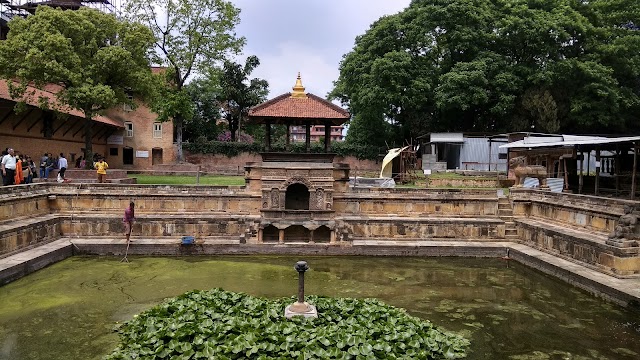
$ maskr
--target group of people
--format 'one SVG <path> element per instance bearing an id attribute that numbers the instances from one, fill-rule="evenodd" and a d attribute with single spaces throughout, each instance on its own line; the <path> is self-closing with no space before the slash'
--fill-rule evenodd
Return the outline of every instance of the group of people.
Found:
<path id="1" fill-rule="evenodd" d="M 40 159 L 38 172 L 38 164 L 32 160 L 30 156 L 18 153 L 12 148 L 6 148 L 2 153 L 0 160 L 0 167 L 2 171 L 2 183 L 5 187 L 9 185 L 30 184 L 36 178 L 48 179 L 51 170 L 58 169 L 57 182 L 66 182 L 65 173 L 70 164 L 64 154 L 60 152 L 59 157 L 55 157 L 50 153 L 44 153 Z M 98 182 L 103 183 L 106 179 L 106 172 L 108 165 L 100 155 L 96 154 L 93 165 L 97 172 L 98 178 Z M 75 167 L 81 169 L 86 167 L 86 160 L 81 155 L 75 162 Z"/>
<path id="2" fill-rule="evenodd" d="M 59 170 L 57 178 L 57 182 L 65 182 L 65 173 L 68 167 L 68 161 L 64 155 L 64 153 L 60 153 L 58 158 L 53 157 L 52 153 L 44 153 L 40 160 L 40 178 L 47 179 L 51 170 L 55 169 Z M 76 167 L 79 167 L 80 163 L 76 162 Z"/>
<path id="3" fill-rule="evenodd" d="M 32 182 L 35 177 L 37 177 L 36 165 L 33 161 L 30 156 L 16 153 L 13 148 L 6 148 L 2 153 L 0 163 L 0 167 L 2 171 L 2 183 L 4 186 L 18 184 L 28 184 Z"/>

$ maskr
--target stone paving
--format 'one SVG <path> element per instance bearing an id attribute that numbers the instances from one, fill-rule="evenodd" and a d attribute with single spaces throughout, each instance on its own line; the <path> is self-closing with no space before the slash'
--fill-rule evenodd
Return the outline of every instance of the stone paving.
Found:
<path id="1" fill-rule="evenodd" d="M 507 256 L 511 259 L 525 264 L 624 306 L 640 306 L 640 276 L 621 278 L 613 277 L 581 265 L 532 248 L 525 245 L 511 242 L 463 241 L 421 241 L 357 240 L 350 246 L 298 244 L 272 245 L 255 245 L 240 244 L 238 240 L 230 240 L 223 237 L 212 237 L 205 239 L 198 239 L 197 244 L 192 246 L 193 254 L 217 254 L 248 253 L 242 249 L 258 254 L 319 254 L 318 250 L 332 249 L 330 255 L 370 255 L 374 253 L 378 255 L 404 256 L 408 254 L 414 254 L 418 256 L 455 256 L 488 257 Z M 77 254 L 109 254 L 121 256 L 126 248 L 126 240 L 122 238 L 104 237 L 87 238 L 63 238 L 17 254 L 0 259 L 0 284 L 5 284 L 56 262 Z M 159 239 L 132 237 L 129 254 L 167 255 L 181 247 L 180 238 L 174 237 Z"/>

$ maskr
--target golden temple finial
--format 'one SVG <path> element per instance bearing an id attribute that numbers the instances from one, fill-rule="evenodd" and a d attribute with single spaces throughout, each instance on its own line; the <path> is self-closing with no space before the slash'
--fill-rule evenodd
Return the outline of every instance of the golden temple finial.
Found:
<path id="1" fill-rule="evenodd" d="M 297 98 L 305 98 L 307 97 L 305 93 L 305 88 L 302 84 L 300 72 L 298 72 L 298 74 L 296 82 L 293 88 L 292 87 L 293 91 L 290 97 Z"/>

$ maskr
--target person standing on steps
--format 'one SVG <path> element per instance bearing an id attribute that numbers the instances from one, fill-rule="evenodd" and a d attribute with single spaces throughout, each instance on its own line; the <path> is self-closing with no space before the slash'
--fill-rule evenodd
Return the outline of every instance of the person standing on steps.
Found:
<path id="1" fill-rule="evenodd" d="M 7 155 L 3 156 L 1 163 L 1 167 L 3 178 L 3 186 L 13 185 L 15 176 L 16 168 L 16 159 L 14 154 L 14 150 L 11 148 L 7 148 Z"/>
<path id="2" fill-rule="evenodd" d="M 58 177 L 57 181 L 60 183 L 65 181 L 65 173 L 68 166 L 68 162 L 63 153 L 60 153 L 60 157 L 58 161 L 58 166 L 59 170 Z"/>
<path id="3" fill-rule="evenodd" d="M 48 163 L 49 158 L 47 153 L 44 153 L 40 160 L 40 177 L 41 179 L 45 179 L 46 177 L 45 170 L 47 166 L 47 161 Z"/>
<path id="4" fill-rule="evenodd" d="M 106 179 L 106 174 L 107 174 L 106 170 L 108 169 L 108 164 L 104 161 L 102 157 L 99 157 L 97 162 L 94 164 L 94 168 L 97 170 L 98 182 L 99 183 L 104 183 Z"/>
<path id="5" fill-rule="evenodd" d="M 135 210 L 134 212 L 135 205 L 133 201 L 132 201 L 127 209 L 125 209 L 123 220 L 125 227 L 125 232 L 127 243 L 130 241 L 130 237 L 132 229 L 132 226 L 135 219 Z"/>

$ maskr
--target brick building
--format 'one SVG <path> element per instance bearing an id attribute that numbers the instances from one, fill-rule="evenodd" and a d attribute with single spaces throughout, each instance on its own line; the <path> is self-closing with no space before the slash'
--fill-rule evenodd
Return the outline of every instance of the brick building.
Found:
<path id="1" fill-rule="evenodd" d="M 306 130 L 304 126 L 291 126 L 291 142 L 305 142 L 306 138 Z M 312 126 L 310 130 L 310 136 L 311 142 L 321 142 L 325 135 L 324 126 L 320 125 L 316 126 Z M 331 142 L 338 141 L 344 141 L 345 136 L 343 134 L 344 126 L 331 126 Z"/>
<path id="2" fill-rule="evenodd" d="M 14 108 L 17 102 L 9 94 L 7 82 L 0 80 L 0 148 L 12 147 L 20 153 L 30 155 L 35 160 L 40 158 L 44 152 L 56 154 L 65 153 L 70 163 L 75 165 L 75 160 L 83 154 L 85 141 L 83 124 L 84 116 L 80 111 L 64 107 L 59 108 L 57 112 L 41 109 L 38 105 L 38 97 L 48 98 L 50 102 L 55 102 L 55 86 L 49 86 L 42 90 L 32 88 L 28 91 L 34 91 L 34 95 L 25 100 L 25 110 L 17 114 Z M 122 105 L 109 110 L 104 115 L 95 117 L 92 123 L 93 142 L 93 152 L 104 155 L 111 168 L 132 169 L 149 169 L 154 165 L 173 161 L 175 157 L 173 142 L 173 127 L 171 122 L 159 123 L 155 121 L 157 116 L 141 102 L 137 101 L 138 107 L 134 109 Z"/>
<path id="3" fill-rule="evenodd" d="M 47 98 L 50 103 L 56 104 L 55 93 L 60 88 L 50 85 L 41 90 L 30 87 L 29 91 L 34 93 L 26 100 L 26 110 L 17 114 L 14 110 L 16 102 L 9 94 L 7 83 L 0 79 L 0 148 L 12 147 L 20 153 L 29 155 L 37 161 L 45 152 L 57 155 L 62 152 L 66 154 L 71 166 L 75 166 L 75 160 L 83 155 L 85 144 L 84 127 L 84 115 L 78 110 L 58 106 L 57 112 L 41 109 L 38 105 L 38 98 Z M 104 156 L 111 168 L 130 169 L 148 169 L 157 164 L 172 162 L 176 158 L 173 142 L 173 126 L 171 122 L 162 123 L 156 122 L 157 116 L 143 103 L 136 100 L 137 107 L 133 109 L 125 105 L 118 106 L 95 118 L 92 123 L 92 144 L 93 152 Z M 14 17 L 25 17 L 33 14 L 39 5 L 49 5 L 68 10 L 75 10 L 85 5 L 108 13 L 118 13 L 120 6 L 120 2 L 101 0 L 86 1 L 82 0 L 71 1 L 57 0 L 0 0 L 0 40 L 5 38 L 8 31 L 7 22 Z M 162 68 L 153 68 L 153 72 L 162 71 Z"/>

